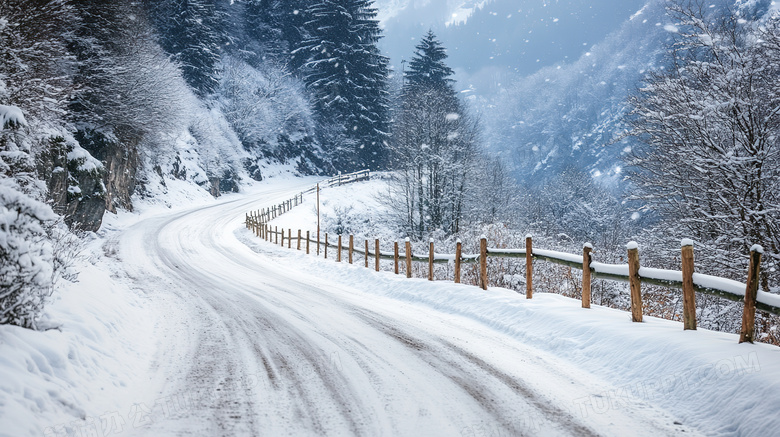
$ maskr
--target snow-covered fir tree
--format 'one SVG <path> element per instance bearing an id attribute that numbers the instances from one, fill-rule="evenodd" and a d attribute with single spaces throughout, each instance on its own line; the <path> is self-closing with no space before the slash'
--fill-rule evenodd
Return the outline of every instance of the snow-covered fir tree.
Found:
<path id="1" fill-rule="evenodd" d="M 180 64 L 185 79 L 200 97 L 211 94 L 217 88 L 219 79 L 217 68 L 220 57 L 220 49 L 224 42 L 224 13 L 215 0 L 147 0 L 146 5 L 158 31 L 161 45 L 165 51 L 173 55 Z"/>
<path id="2" fill-rule="evenodd" d="M 433 232 L 440 231 L 448 235 L 458 233 L 467 210 L 468 190 L 475 177 L 475 162 L 478 156 L 477 147 L 477 126 L 458 99 L 453 87 L 452 71 L 445 62 L 447 56 L 444 48 L 430 30 L 417 47 L 402 91 L 401 106 L 395 118 L 393 129 L 393 165 L 398 172 L 395 188 L 399 212 L 403 211 L 398 224 L 413 235 L 421 238 Z"/>
<path id="3" fill-rule="evenodd" d="M 306 9 L 306 23 L 307 37 L 295 53 L 305 54 L 308 59 L 304 67 L 304 75 L 308 88 L 314 93 L 314 104 L 324 129 L 322 143 L 332 149 L 336 166 L 345 170 L 364 168 L 381 169 L 386 162 L 389 98 L 387 80 L 389 73 L 387 58 L 380 53 L 377 45 L 381 32 L 371 0 L 325 0 L 314 3 Z"/>

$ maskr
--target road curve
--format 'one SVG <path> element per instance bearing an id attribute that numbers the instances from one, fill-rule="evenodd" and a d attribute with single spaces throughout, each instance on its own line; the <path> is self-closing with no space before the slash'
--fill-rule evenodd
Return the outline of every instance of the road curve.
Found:
<path id="1" fill-rule="evenodd" d="M 113 235 L 103 248 L 134 286 L 146 293 L 163 315 L 157 322 L 154 361 L 145 382 L 149 396 L 132 427 L 137 435 L 245 436 L 398 436 L 649 435 L 669 435 L 681 430 L 663 413 L 646 404 L 627 404 L 619 411 L 597 417 L 580 416 L 571 399 L 604 391 L 603 381 L 472 321 L 361 292 L 372 284 L 343 284 L 316 278 L 274 259 L 272 246 L 258 254 L 235 238 L 245 211 L 286 199 L 302 188 L 303 182 L 262 189 L 253 194 L 206 207 L 145 219 Z"/>

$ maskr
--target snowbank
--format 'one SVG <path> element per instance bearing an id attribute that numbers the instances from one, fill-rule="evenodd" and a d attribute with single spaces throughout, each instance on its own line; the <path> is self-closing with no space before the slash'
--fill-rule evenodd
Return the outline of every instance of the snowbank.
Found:
<path id="1" fill-rule="evenodd" d="M 138 377 L 145 374 L 144 369 L 149 366 L 151 329 L 156 314 L 143 296 L 112 279 L 100 263 L 93 265 L 86 263 L 81 267 L 80 283 L 69 284 L 57 294 L 62 297 L 47 308 L 48 330 L 42 332 L 4 325 L 0 328 L 0 436 L 104 435 L 91 434 L 95 421 L 107 420 L 115 412 L 123 412 L 137 399 Z"/>
<path id="2" fill-rule="evenodd" d="M 780 400 L 780 348 L 764 344 L 738 344 L 738 335 L 704 330 L 684 331 L 681 323 L 646 316 L 644 323 L 632 323 L 628 312 L 596 306 L 582 310 L 580 301 L 538 290 L 531 301 L 523 295 L 503 288 L 491 288 L 485 292 L 476 287 L 441 281 L 431 283 L 424 279 L 409 279 L 386 272 L 377 273 L 359 266 L 343 264 L 275 246 L 256 238 L 243 228 L 236 232 L 239 238 L 256 251 L 278 260 L 280 270 L 295 265 L 300 274 L 335 282 L 355 292 L 388 297 L 481 323 L 494 329 L 497 336 L 507 336 L 567 361 L 577 367 L 610 380 L 618 389 L 571 399 L 568 409 L 585 418 L 608 414 L 613 410 L 621 408 L 621 399 L 639 400 L 674 412 L 686 425 L 697 428 L 708 435 L 775 435 L 780 426 L 780 416 L 775 413 Z"/>

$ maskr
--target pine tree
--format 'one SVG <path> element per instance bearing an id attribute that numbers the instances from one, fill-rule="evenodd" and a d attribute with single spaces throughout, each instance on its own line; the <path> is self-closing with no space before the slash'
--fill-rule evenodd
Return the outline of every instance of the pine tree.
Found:
<path id="1" fill-rule="evenodd" d="M 402 226 L 411 234 L 420 238 L 438 231 L 450 234 L 458 232 L 466 212 L 467 194 L 475 176 L 475 161 L 477 157 L 477 127 L 460 103 L 453 88 L 452 70 L 446 65 L 446 51 L 430 30 L 416 48 L 401 96 L 401 105 L 393 127 L 393 163 L 399 175 L 395 185 L 399 210 L 405 211 Z"/>
<path id="2" fill-rule="evenodd" d="M 387 89 L 388 59 L 379 52 L 377 44 L 381 34 L 372 0 L 322 0 L 306 8 L 308 36 L 293 54 L 304 53 L 308 59 L 305 65 L 305 82 L 314 95 L 314 104 L 322 124 L 326 126 L 323 143 L 332 149 L 337 167 L 348 170 L 364 167 L 375 169 L 383 167 L 386 162 L 386 144 L 388 127 L 389 95 Z"/>
<path id="3" fill-rule="evenodd" d="M 300 45 L 303 39 L 304 15 L 306 6 L 304 0 L 245 0 L 243 7 L 243 19 L 241 25 L 244 30 L 244 36 L 246 40 L 243 44 L 249 52 L 256 54 L 261 60 L 270 58 L 282 65 L 286 65 L 291 72 L 300 68 L 306 60 L 299 54 L 293 55 L 291 52 Z"/>
<path id="4" fill-rule="evenodd" d="M 447 57 L 446 50 L 438 40 L 433 32 L 430 29 L 417 46 L 416 45 L 415 55 L 409 63 L 409 71 L 405 73 L 405 78 L 409 87 L 423 87 L 440 89 L 445 90 L 450 87 L 454 81 L 451 77 L 455 72 L 445 63 Z"/>
<path id="5" fill-rule="evenodd" d="M 225 39 L 225 33 L 223 28 L 224 16 L 214 0 L 147 0 L 146 5 L 155 21 L 155 25 L 160 35 L 160 44 L 166 52 L 172 54 L 181 65 L 185 80 L 201 97 L 213 93 L 218 85 L 218 73 L 217 68 L 220 58 L 220 49 Z"/>

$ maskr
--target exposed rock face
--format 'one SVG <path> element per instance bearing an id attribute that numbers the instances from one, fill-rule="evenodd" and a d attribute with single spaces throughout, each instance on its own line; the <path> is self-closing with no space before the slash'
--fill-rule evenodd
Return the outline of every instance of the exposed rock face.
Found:
<path id="1" fill-rule="evenodd" d="M 216 198 L 217 196 L 218 198 L 221 194 L 220 189 L 220 178 L 216 177 L 210 177 L 209 180 L 210 186 L 209 191 L 212 196 Z"/>
<path id="2" fill-rule="evenodd" d="M 125 149 L 117 145 L 102 160 L 106 168 L 105 182 L 107 193 L 105 207 L 110 212 L 116 213 L 116 208 L 120 207 L 129 211 L 133 210 L 131 197 L 135 190 L 136 180 L 136 176 L 139 164 L 137 147 L 133 146 Z"/>
<path id="3" fill-rule="evenodd" d="M 103 177 L 106 194 L 104 208 L 109 211 L 115 213 L 117 206 L 132 212 L 133 208 L 131 197 L 135 190 L 139 161 L 138 151 L 136 143 L 129 144 L 110 139 L 98 132 L 87 130 L 77 132 L 76 137 L 83 147 L 94 157 L 102 162 L 105 170 Z"/>
<path id="4" fill-rule="evenodd" d="M 66 222 L 71 229 L 77 229 L 89 231 L 97 231 L 102 223 L 103 215 L 105 211 L 105 187 L 103 183 L 104 170 L 94 159 L 83 150 L 74 151 L 74 146 L 66 144 L 64 138 L 58 137 L 50 140 L 48 147 L 37 159 L 38 172 L 42 179 L 46 182 L 49 200 L 55 212 L 64 216 Z"/>

